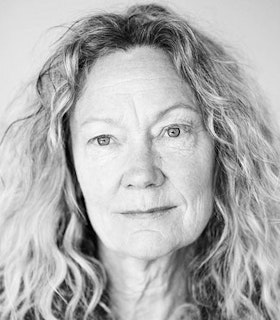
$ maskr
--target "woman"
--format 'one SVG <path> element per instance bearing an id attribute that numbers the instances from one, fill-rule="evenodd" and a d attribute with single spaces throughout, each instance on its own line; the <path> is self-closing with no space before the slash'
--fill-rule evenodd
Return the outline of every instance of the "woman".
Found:
<path id="1" fill-rule="evenodd" d="M 264 104 L 235 61 L 222 46 L 191 26 L 188 22 L 166 8 L 152 4 L 131 7 L 125 14 L 90 15 L 75 22 L 58 42 L 57 49 L 44 65 L 37 79 L 31 84 L 33 101 L 26 108 L 28 115 L 12 124 L 6 132 L 2 141 L 1 174 L 1 293 L 1 319 L 238 319 L 278 319 L 280 291 L 279 284 L 280 260 L 278 139 L 273 130 Z"/>

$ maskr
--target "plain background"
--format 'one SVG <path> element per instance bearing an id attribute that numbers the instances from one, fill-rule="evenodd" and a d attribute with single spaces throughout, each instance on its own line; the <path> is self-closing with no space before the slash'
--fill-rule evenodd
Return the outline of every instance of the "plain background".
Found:
<path id="1" fill-rule="evenodd" d="M 203 30 L 213 35 L 233 47 L 243 58 L 242 62 L 247 70 L 260 84 L 280 125 L 280 60 L 280 0 L 167 0 L 163 1 L 157 0 L 158 4 L 166 4 L 179 13 L 187 17 Z M 0 96 L 1 100 L 0 111 L 0 126 L 6 116 L 4 110 L 15 94 L 33 74 L 34 75 L 48 55 L 52 43 L 65 29 L 52 27 L 64 24 L 91 12 L 96 13 L 107 11 L 121 11 L 131 4 L 153 2 L 143 0 L 138 1 L 132 0 L 118 1 L 114 0 L 0 0 L 0 38 L 1 42 L 0 61 Z"/>

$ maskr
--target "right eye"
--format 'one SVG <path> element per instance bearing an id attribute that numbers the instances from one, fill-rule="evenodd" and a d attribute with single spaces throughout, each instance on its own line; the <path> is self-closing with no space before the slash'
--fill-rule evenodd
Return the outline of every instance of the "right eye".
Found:
<path id="1" fill-rule="evenodd" d="M 103 135 L 105 134 L 98 136 L 93 138 L 88 141 L 89 144 L 95 144 L 93 143 L 97 142 L 99 146 L 108 146 L 110 143 L 110 141 L 112 137 L 111 135 Z"/>

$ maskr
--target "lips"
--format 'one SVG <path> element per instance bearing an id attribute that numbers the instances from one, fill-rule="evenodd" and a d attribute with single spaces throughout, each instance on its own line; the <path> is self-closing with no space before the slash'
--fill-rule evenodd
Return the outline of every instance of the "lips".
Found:
<path id="1" fill-rule="evenodd" d="M 149 214 L 165 211 L 175 208 L 177 206 L 161 206 L 163 207 L 159 207 L 151 208 L 147 210 L 134 210 L 122 212 L 122 214 Z"/>

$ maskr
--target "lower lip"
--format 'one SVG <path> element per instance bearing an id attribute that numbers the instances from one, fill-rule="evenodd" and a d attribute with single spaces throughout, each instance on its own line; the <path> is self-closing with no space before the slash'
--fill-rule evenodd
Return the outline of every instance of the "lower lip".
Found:
<path id="1" fill-rule="evenodd" d="M 129 218 L 142 219 L 156 219 L 161 217 L 164 216 L 172 211 L 175 207 L 170 207 L 172 208 L 164 209 L 152 212 L 142 212 L 126 213 L 122 213 L 122 215 Z"/>

